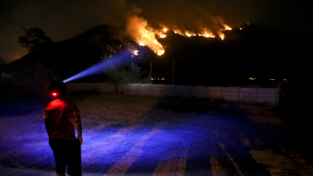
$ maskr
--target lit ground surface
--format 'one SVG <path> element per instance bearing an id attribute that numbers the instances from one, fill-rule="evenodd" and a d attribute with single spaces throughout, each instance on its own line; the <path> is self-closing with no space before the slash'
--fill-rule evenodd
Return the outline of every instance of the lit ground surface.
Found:
<path id="1" fill-rule="evenodd" d="M 300 146 L 294 144 L 298 137 L 289 131 L 284 121 L 276 116 L 272 108 L 267 107 L 224 105 L 217 105 L 205 103 L 173 100 L 160 100 L 153 98 L 107 95 L 76 96 L 76 101 L 82 112 L 83 130 L 82 161 L 83 175 L 89 176 L 122 175 L 147 175 L 151 176 L 166 175 L 186 176 L 191 175 L 211 175 L 215 176 L 242 175 L 278 176 L 287 175 L 313 175 L 313 166 L 302 152 Z M 0 118 L 0 176 L 11 176 L 15 175 L 22 176 L 34 175 L 39 176 L 54 176 L 54 160 L 52 152 L 48 145 L 48 140 L 43 121 L 42 112 L 45 105 L 35 106 L 31 103 L 2 103 Z"/>

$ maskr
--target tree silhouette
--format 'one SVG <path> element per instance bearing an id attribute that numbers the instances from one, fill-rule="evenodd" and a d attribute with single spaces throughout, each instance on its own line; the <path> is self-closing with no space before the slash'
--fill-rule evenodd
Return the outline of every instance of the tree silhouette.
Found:
<path id="1" fill-rule="evenodd" d="M 147 72 L 148 71 L 144 70 L 136 64 L 132 63 L 120 69 L 121 77 L 121 82 L 124 83 L 151 83 L 151 77 L 146 74 Z"/>
<path id="2" fill-rule="evenodd" d="M 6 65 L 6 63 L 3 58 L 4 57 L 0 56 L 0 65 Z"/>
<path id="3" fill-rule="evenodd" d="M 6 65 L 6 63 L 2 57 L 0 55 L 0 76 L 1 78 L 1 73 Z"/>
<path id="4" fill-rule="evenodd" d="M 50 37 L 46 36 L 45 32 L 39 28 L 35 27 L 36 28 L 28 28 L 30 29 L 21 28 L 24 30 L 25 34 L 24 36 L 20 36 L 18 40 L 18 42 L 21 46 L 26 48 L 29 49 L 29 53 L 34 52 L 34 51 L 47 45 L 53 43 Z"/>

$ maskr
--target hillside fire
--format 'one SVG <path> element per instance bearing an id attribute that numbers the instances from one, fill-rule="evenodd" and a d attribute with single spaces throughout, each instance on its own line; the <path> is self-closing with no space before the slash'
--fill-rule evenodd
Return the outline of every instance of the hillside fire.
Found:
<path id="1" fill-rule="evenodd" d="M 141 46 L 147 46 L 159 56 L 164 55 L 165 51 L 162 45 L 157 39 L 160 38 L 166 38 L 166 33 L 170 30 L 177 34 L 187 37 L 196 37 L 215 38 L 215 37 L 214 33 L 218 35 L 221 40 L 225 40 L 225 34 L 222 32 L 227 30 L 231 30 L 233 29 L 226 24 L 225 24 L 221 18 L 219 18 L 217 25 L 221 27 L 218 30 L 217 27 L 213 33 L 209 28 L 205 27 L 198 27 L 198 30 L 196 31 L 184 29 L 184 28 L 180 29 L 177 27 L 170 29 L 169 27 L 162 25 L 162 29 L 156 29 L 149 26 L 147 20 L 141 17 L 135 15 L 131 17 L 130 16 L 125 33 L 126 35 L 131 37 L 132 38 Z"/>

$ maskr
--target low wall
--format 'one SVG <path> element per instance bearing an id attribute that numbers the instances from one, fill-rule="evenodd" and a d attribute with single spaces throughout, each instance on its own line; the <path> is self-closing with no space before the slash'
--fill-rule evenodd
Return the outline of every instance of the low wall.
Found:
<path id="1" fill-rule="evenodd" d="M 98 91 L 102 93 L 115 93 L 131 95 L 146 96 L 168 96 L 189 97 L 208 98 L 223 99 L 233 101 L 244 101 L 248 103 L 268 103 L 272 105 L 277 105 L 279 100 L 279 95 L 278 88 L 250 88 L 228 87 L 217 87 L 195 86 L 164 85 L 162 84 L 124 84 L 126 85 L 120 84 L 116 85 L 108 83 L 68 83 L 68 91 L 76 91 L 93 90 Z"/>

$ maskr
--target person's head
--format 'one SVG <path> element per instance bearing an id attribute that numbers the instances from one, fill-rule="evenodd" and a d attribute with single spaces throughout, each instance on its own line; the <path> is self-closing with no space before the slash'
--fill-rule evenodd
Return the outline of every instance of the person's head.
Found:
<path id="1" fill-rule="evenodd" d="M 61 98 L 65 96 L 66 91 L 67 87 L 66 84 L 59 80 L 52 82 L 49 87 L 49 91 L 50 95 L 54 98 Z"/>

